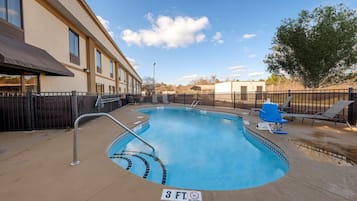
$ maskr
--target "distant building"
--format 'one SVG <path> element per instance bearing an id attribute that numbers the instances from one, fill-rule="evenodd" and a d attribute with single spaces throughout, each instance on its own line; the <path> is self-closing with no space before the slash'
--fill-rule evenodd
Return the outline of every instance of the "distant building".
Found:
<path id="1" fill-rule="evenodd" d="M 224 82 L 215 84 L 215 98 L 218 100 L 227 101 L 231 101 L 234 99 L 233 95 L 236 94 L 236 99 L 238 99 L 244 101 L 249 99 L 248 93 L 250 92 L 254 92 L 256 94 L 260 97 L 259 93 L 264 92 L 266 89 L 265 81 L 230 81 L 228 82 Z"/>
<path id="2" fill-rule="evenodd" d="M 106 93 L 130 93 L 135 94 L 140 93 L 142 80 L 88 5 L 85 0 L 0 0 L 0 92 L 24 93 L 30 89 L 37 92 L 72 91 Z"/>
<path id="3" fill-rule="evenodd" d="M 218 93 L 230 93 L 237 92 L 244 93 L 248 92 L 265 91 L 266 84 L 265 86 L 265 81 L 231 81 L 227 82 L 224 82 L 215 84 L 215 92 Z"/>

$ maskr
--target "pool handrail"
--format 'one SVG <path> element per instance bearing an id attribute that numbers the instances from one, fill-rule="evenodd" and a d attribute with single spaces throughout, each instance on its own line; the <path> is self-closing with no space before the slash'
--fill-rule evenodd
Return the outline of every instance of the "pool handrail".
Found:
<path id="1" fill-rule="evenodd" d="M 194 108 L 199 104 L 200 104 L 200 101 L 198 100 L 194 100 L 191 104 L 192 105 L 189 107 Z"/>
<path id="2" fill-rule="evenodd" d="M 70 164 L 71 166 L 75 166 L 80 164 L 80 162 L 78 159 L 77 143 L 78 141 L 78 125 L 80 120 L 87 117 L 104 116 L 108 117 L 110 119 L 123 128 L 131 134 L 136 138 L 152 149 L 153 153 L 155 153 L 155 148 L 142 138 L 139 136 L 133 131 L 127 127 L 122 123 L 116 119 L 111 115 L 107 113 L 88 113 L 80 116 L 75 120 L 74 124 L 74 128 L 73 147 L 73 160 Z"/>

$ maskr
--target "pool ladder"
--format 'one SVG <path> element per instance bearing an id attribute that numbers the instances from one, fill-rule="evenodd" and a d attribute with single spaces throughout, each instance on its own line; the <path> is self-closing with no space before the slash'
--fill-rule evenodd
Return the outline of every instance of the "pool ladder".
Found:
<path id="1" fill-rule="evenodd" d="M 200 104 L 200 101 L 198 100 L 194 100 L 191 104 L 192 105 L 189 107 L 194 108 L 199 104 Z"/>
<path id="2" fill-rule="evenodd" d="M 73 149 L 73 160 L 70 164 L 71 166 L 75 166 L 80 164 L 80 162 L 78 159 L 77 143 L 78 139 L 78 125 L 80 120 L 84 118 L 89 117 L 105 116 L 107 117 L 117 124 L 123 128 L 136 138 L 152 149 L 152 152 L 155 153 L 155 148 L 142 138 L 139 136 L 133 131 L 127 127 L 122 123 L 116 119 L 111 115 L 107 113 L 87 113 L 89 114 L 84 114 L 80 116 L 75 120 L 74 127 Z"/>

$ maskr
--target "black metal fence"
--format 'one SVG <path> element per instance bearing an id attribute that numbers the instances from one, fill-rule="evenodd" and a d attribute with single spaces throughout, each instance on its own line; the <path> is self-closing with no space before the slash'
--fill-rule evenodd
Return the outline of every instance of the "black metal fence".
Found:
<path id="1" fill-rule="evenodd" d="M 118 101 L 108 102 L 103 105 L 103 107 L 94 107 L 98 97 L 98 94 L 93 94 L 73 92 L 61 92 L 39 93 L 32 93 L 30 92 L 24 95 L 20 94 L 4 94 L 0 95 L 0 131 L 31 130 L 48 129 L 67 128 L 72 127 L 75 120 L 80 114 L 95 112 L 110 112 L 126 104 L 125 96 L 120 94 L 112 95 L 102 95 L 101 97 L 104 99 L 116 97 L 124 97 Z"/>
<path id="2" fill-rule="evenodd" d="M 201 105 L 224 107 L 247 109 L 254 108 L 260 108 L 265 101 L 269 98 L 273 103 L 283 104 L 288 96 L 292 96 L 289 106 L 289 111 L 287 112 L 295 113 L 314 114 L 318 112 L 324 112 L 339 100 L 351 100 L 355 101 L 342 111 L 340 115 L 341 121 L 346 118 L 352 126 L 357 124 L 357 90 L 351 88 L 349 89 L 327 90 L 306 90 L 294 91 L 290 90 L 277 92 L 278 91 L 254 92 L 240 93 L 236 92 L 229 94 L 225 93 L 219 94 L 220 93 L 210 94 L 182 94 L 168 95 L 168 102 L 184 104 L 191 104 L 194 100 L 199 101 Z M 145 97 L 145 102 L 150 102 L 151 98 Z"/>
<path id="3" fill-rule="evenodd" d="M 120 101 L 106 102 L 103 108 L 94 107 L 99 95 L 93 94 L 73 92 L 59 92 L 57 93 L 27 93 L 26 95 L 16 94 L 0 94 L 0 131 L 28 130 L 66 128 L 73 127 L 73 123 L 76 118 L 82 114 L 93 112 L 110 112 L 128 103 L 136 103 L 140 102 L 151 103 L 152 98 L 148 96 L 128 95 L 119 94 L 113 95 L 103 95 L 102 99 L 120 98 Z M 355 101 L 342 111 L 340 115 L 341 119 L 347 119 L 351 125 L 357 125 L 357 90 L 351 89 L 343 90 L 315 90 L 293 91 L 271 92 L 257 92 L 222 94 L 182 94 L 168 95 L 169 102 L 174 103 L 186 104 L 190 105 L 194 100 L 199 101 L 201 105 L 225 107 L 246 109 L 255 108 L 260 108 L 264 102 L 268 98 L 273 102 L 280 104 L 284 103 L 288 96 L 292 96 L 290 103 L 289 112 L 298 113 L 306 113 L 313 114 L 317 112 L 323 112 L 340 100 L 351 100 Z M 161 97 L 158 97 L 158 101 L 162 101 Z"/>

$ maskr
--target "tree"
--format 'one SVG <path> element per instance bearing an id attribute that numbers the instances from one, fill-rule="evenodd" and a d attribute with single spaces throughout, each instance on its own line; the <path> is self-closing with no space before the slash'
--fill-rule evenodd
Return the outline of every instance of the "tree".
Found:
<path id="1" fill-rule="evenodd" d="M 273 73 L 270 77 L 267 78 L 266 83 L 267 84 L 273 85 L 277 85 L 281 84 L 286 83 L 288 79 L 285 76 L 276 74 Z"/>
<path id="2" fill-rule="evenodd" d="M 154 81 L 152 77 L 144 77 L 143 79 L 142 90 L 145 91 L 146 94 L 149 95 L 153 94 L 154 88 L 153 83 Z"/>
<path id="3" fill-rule="evenodd" d="M 217 83 L 221 82 L 220 81 L 216 76 L 217 75 L 212 75 L 208 78 L 201 78 L 194 80 L 192 80 L 190 84 L 193 85 L 209 85 Z"/>
<path id="4" fill-rule="evenodd" d="M 264 62 L 268 64 L 268 71 L 278 74 L 283 71 L 287 73 L 293 78 L 300 78 L 305 87 L 318 87 L 330 81 L 332 77 L 343 77 L 349 68 L 350 70 L 353 65 L 357 63 L 357 18 L 356 11 L 348 8 L 341 4 L 335 7 L 329 6 L 316 8 L 310 13 L 304 10 L 299 15 L 297 19 L 285 19 L 277 29 L 277 33 L 273 40 L 272 53 L 268 54 Z"/>

